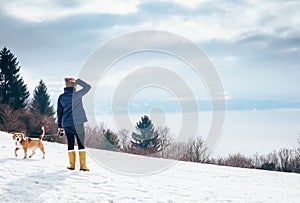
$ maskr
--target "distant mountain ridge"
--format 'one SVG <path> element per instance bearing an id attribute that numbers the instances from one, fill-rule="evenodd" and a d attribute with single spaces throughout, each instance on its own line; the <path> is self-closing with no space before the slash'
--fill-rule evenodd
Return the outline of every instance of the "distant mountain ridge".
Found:
<path id="1" fill-rule="evenodd" d="M 133 113 L 140 113 L 147 112 L 156 107 L 161 109 L 165 112 L 179 112 L 182 110 L 187 112 L 204 111 L 211 111 L 212 109 L 211 101 L 207 100 L 200 100 L 196 102 L 198 107 L 196 109 L 192 107 L 194 105 L 190 105 L 194 102 L 186 101 L 181 101 L 182 107 L 180 103 L 172 100 L 154 101 L 145 100 L 145 101 L 134 102 L 124 103 L 120 102 L 116 103 L 117 108 L 116 112 L 121 113 L 126 113 L 127 111 Z M 242 111 L 257 111 L 275 109 L 283 109 L 281 108 L 291 109 L 295 108 L 296 109 L 300 108 L 300 101 L 271 100 L 271 99 L 260 100 L 248 99 L 233 99 L 225 101 L 225 110 Z M 95 106 L 96 113 L 111 113 L 112 111 L 111 102 L 107 101 L 100 101 L 98 106 Z"/>

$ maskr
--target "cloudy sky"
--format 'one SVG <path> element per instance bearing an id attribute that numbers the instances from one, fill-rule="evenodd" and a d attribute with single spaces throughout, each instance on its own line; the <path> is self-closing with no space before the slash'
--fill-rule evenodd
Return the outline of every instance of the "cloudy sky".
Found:
<path id="1" fill-rule="evenodd" d="M 81 0 L 60 1 L 56 0 L 12 0 L 8 1 L 0 0 L 0 46 L 9 48 L 18 58 L 22 67 L 22 76 L 32 92 L 40 79 L 44 80 L 54 100 L 63 89 L 63 76 L 77 76 L 88 57 L 104 43 L 116 37 L 130 32 L 153 29 L 172 32 L 187 38 L 199 46 L 209 57 L 216 67 L 222 80 L 228 98 L 270 99 L 299 101 L 300 73 L 300 2 L 296 0 L 275 0 L 271 1 L 263 0 L 230 0 L 226 1 L 200 0 L 116 0 L 112 1 L 96 0 L 85 1 Z"/>

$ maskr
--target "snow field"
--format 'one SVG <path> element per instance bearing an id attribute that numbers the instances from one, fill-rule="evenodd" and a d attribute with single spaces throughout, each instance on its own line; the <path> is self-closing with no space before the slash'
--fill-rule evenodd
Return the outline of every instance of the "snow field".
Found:
<path id="1" fill-rule="evenodd" d="M 75 172 L 65 169 L 68 163 L 67 146 L 61 144 L 44 142 L 46 154 L 46 158 L 42 160 L 42 155 L 38 149 L 32 159 L 23 159 L 23 152 L 19 150 L 18 157 L 14 157 L 14 145 L 11 134 L 0 132 L 0 202 L 105 202 L 126 202 L 130 203 L 137 202 L 273 202 L 300 202 L 300 175 L 298 174 L 236 168 L 185 162 L 177 162 L 169 168 L 161 172 L 150 175 L 127 175 L 114 172 L 104 167 L 100 160 L 92 154 L 97 153 L 105 160 L 119 160 L 122 156 L 139 161 L 145 159 L 146 163 L 153 163 L 150 158 L 99 150 L 88 150 L 87 165 L 91 170 L 90 172 L 80 172 L 78 158 Z M 161 159 L 156 163 L 167 161 Z M 136 168 L 141 167 L 136 163 Z M 121 161 L 122 165 L 127 164 Z"/>

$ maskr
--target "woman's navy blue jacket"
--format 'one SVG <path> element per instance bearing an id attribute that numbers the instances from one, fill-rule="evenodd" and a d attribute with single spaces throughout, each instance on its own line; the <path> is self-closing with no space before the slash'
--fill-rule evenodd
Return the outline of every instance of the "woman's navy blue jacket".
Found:
<path id="1" fill-rule="evenodd" d="M 64 88 L 64 93 L 59 96 L 57 106 L 57 116 L 58 128 L 62 128 L 70 126 L 72 126 L 85 123 L 87 120 L 87 118 L 83 107 L 82 98 L 86 93 L 90 90 L 91 86 L 80 79 L 77 79 L 76 84 L 83 86 L 81 90 L 77 91 L 72 87 L 68 87 Z"/>

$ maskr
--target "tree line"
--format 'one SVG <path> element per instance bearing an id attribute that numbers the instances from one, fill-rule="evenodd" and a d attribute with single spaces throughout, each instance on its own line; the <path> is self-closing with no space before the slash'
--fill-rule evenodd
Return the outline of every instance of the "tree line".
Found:
<path id="1" fill-rule="evenodd" d="M 136 132 L 131 132 L 126 129 L 122 129 L 117 132 L 114 132 L 107 128 L 103 123 L 96 127 L 86 127 L 86 144 L 88 147 L 107 150 L 143 155 L 162 158 L 201 163 L 235 167 L 254 169 L 300 173 L 300 135 L 299 138 L 299 146 L 294 149 L 289 149 L 283 148 L 278 151 L 274 151 L 264 155 L 260 155 L 257 153 L 252 156 L 246 156 L 240 153 L 229 154 L 229 155 L 225 157 L 213 158 L 209 152 L 202 137 L 191 138 L 183 142 L 176 141 L 169 128 L 161 126 L 155 128 L 153 123 L 147 115 L 145 115 L 135 124 Z"/>
<path id="2" fill-rule="evenodd" d="M 20 74 L 21 67 L 16 56 L 8 49 L 5 46 L 0 52 L 0 130 L 12 132 L 16 131 L 25 133 L 31 136 L 38 136 L 40 133 L 41 126 L 45 126 L 47 133 L 53 133 L 56 131 L 56 127 L 54 115 L 55 113 L 53 105 L 50 102 L 50 96 L 46 86 L 42 79 L 40 80 L 33 93 L 33 98 L 29 99 L 30 94 L 26 85 Z"/>

